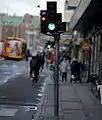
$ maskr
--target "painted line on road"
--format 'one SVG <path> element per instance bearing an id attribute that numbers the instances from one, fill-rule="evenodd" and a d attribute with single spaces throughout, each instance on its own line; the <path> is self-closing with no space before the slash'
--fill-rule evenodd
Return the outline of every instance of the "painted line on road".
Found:
<path id="1" fill-rule="evenodd" d="M 45 75 L 43 74 L 41 74 L 40 77 L 45 77 Z"/>
<path id="2" fill-rule="evenodd" d="M 3 74 L 7 74 L 5 75 L 11 74 L 11 72 L 3 72 Z"/>
<path id="3" fill-rule="evenodd" d="M 6 79 L 5 78 L 4 83 L 8 82 L 8 79 Z"/>
<path id="4" fill-rule="evenodd" d="M 37 110 L 37 106 L 32 106 L 34 107 L 30 106 L 26 106 L 24 107 L 26 112 L 35 110 L 36 111 Z"/>
<path id="5" fill-rule="evenodd" d="M 7 116 L 5 117 L 9 116 L 10 117 L 15 116 L 18 110 L 19 109 L 15 109 L 5 108 L 1 108 L 0 111 L 0 116 Z"/>
<path id="6" fill-rule="evenodd" d="M 42 100 L 40 98 L 36 98 L 37 102 L 38 101 Z"/>
<path id="7" fill-rule="evenodd" d="M 15 72 L 11 75 L 6 77 L 6 78 L 0 85 L 2 85 L 8 82 L 9 79 L 15 76 Z"/>
<path id="8" fill-rule="evenodd" d="M 4 64 L 0 67 L 3 68 L 8 68 L 10 66 L 6 64 Z"/>
<path id="9" fill-rule="evenodd" d="M 41 93 L 37 93 L 39 94 L 37 95 L 41 97 L 43 95 Z"/>
<path id="10" fill-rule="evenodd" d="M 17 75 L 22 75 L 22 73 L 14 73 Z"/>
<path id="11" fill-rule="evenodd" d="M 44 83 L 42 83 L 42 87 L 41 85 L 40 90 L 37 90 L 40 92 L 36 95 L 38 96 L 36 99 L 37 101 L 41 101 L 41 98 L 37 98 L 39 97 L 42 97 L 44 92 L 49 79 L 49 76 L 45 78 Z M 40 104 L 39 102 L 38 105 Z"/>

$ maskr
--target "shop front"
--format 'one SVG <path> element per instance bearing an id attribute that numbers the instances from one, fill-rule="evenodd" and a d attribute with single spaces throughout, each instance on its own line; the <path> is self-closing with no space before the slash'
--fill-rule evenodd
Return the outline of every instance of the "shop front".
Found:
<path id="1" fill-rule="evenodd" d="M 87 53 L 88 57 L 89 69 L 89 73 L 92 72 L 96 72 L 94 73 L 98 72 L 99 74 L 100 81 L 102 81 L 102 70 L 99 71 L 99 69 L 102 69 L 102 1 L 100 0 L 92 0 L 88 3 L 88 0 L 87 1 L 87 5 L 85 10 L 82 10 L 83 14 L 82 12 L 80 17 L 79 17 L 78 13 L 81 12 L 81 11 L 78 10 L 85 8 L 85 6 L 82 8 L 81 4 L 80 6 L 79 4 L 79 8 L 77 8 L 77 10 L 75 14 L 72 19 L 71 24 L 70 26 L 72 30 L 76 30 L 82 34 L 84 39 L 88 41 L 89 45 L 89 52 L 85 50 L 82 50 L 83 55 L 83 59 L 85 59 Z M 78 22 L 73 22 L 76 20 Z M 83 3 L 84 0 L 82 0 Z"/>

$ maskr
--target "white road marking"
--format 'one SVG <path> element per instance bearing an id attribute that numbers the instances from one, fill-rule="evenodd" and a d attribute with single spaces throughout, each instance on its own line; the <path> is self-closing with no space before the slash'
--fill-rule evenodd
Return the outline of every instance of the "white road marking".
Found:
<path id="1" fill-rule="evenodd" d="M 36 100 L 40 101 L 41 99 L 40 98 L 36 98 Z"/>
<path id="2" fill-rule="evenodd" d="M 36 112 L 37 108 L 36 106 L 34 110 L 35 110 Z"/>
<path id="3" fill-rule="evenodd" d="M 2 74 L 7 74 L 7 75 L 12 73 L 10 72 L 5 72 Z"/>
<path id="4" fill-rule="evenodd" d="M 16 73 L 16 75 L 22 75 L 22 73 Z"/>
<path id="5" fill-rule="evenodd" d="M 17 64 L 16 66 L 15 64 L 11 67 L 16 68 L 17 68 Z"/>
<path id="6" fill-rule="evenodd" d="M 5 108 L 1 108 L 0 112 L 0 116 L 15 116 L 18 110 L 19 109 L 13 109 Z"/>
<path id="7" fill-rule="evenodd" d="M 44 77 L 46 75 L 42 74 L 41 73 L 40 77 Z"/>
<path id="8" fill-rule="evenodd" d="M 8 65 L 4 64 L 0 67 L 5 68 L 10 67 Z"/>
<path id="9" fill-rule="evenodd" d="M 37 93 L 39 94 L 37 95 L 41 97 L 43 95 L 41 93 Z"/>
<path id="10" fill-rule="evenodd" d="M 24 107 L 26 112 L 33 110 L 35 110 L 36 112 L 37 108 L 38 107 L 32 106 L 34 107 L 30 106 L 26 106 Z"/>
<path id="11" fill-rule="evenodd" d="M 44 87 L 40 87 L 42 93 L 43 91 L 44 93 Z"/>
<path id="12" fill-rule="evenodd" d="M 41 86 L 39 90 L 38 88 L 38 91 L 39 93 L 43 93 L 41 89 Z"/>
<path id="13" fill-rule="evenodd" d="M 5 78 L 4 83 L 8 82 L 8 79 L 6 79 Z"/>

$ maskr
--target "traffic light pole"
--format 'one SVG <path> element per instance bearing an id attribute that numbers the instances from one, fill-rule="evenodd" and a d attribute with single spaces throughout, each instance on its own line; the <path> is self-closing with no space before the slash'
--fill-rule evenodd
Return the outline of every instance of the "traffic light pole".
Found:
<path id="1" fill-rule="evenodd" d="M 54 35 L 55 41 L 55 71 L 54 84 L 54 116 L 57 117 L 59 116 L 59 44 L 60 34 L 56 34 Z"/>

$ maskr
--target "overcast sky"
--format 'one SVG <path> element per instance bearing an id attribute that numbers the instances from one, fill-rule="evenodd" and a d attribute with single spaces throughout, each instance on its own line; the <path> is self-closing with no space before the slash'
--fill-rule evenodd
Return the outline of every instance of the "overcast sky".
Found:
<path id="1" fill-rule="evenodd" d="M 45 9 L 46 9 L 46 1 L 52 1 L 50 0 L 0 0 L 0 12 L 4 12 L 7 13 L 8 12 L 10 14 L 14 14 L 15 12 L 16 15 L 20 15 L 20 16 L 25 14 L 26 13 L 33 14 L 34 15 L 38 15 L 41 8 L 42 10 Z M 61 12 L 62 14 L 64 7 L 64 0 L 51 0 L 54 1 L 58 1 L 58 12 Z M 37 5 L 40 5 L 40 8 L 37 8 Z"/>

